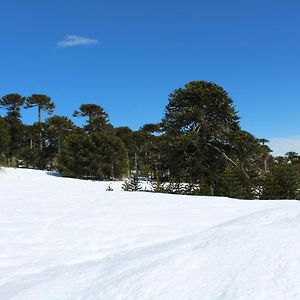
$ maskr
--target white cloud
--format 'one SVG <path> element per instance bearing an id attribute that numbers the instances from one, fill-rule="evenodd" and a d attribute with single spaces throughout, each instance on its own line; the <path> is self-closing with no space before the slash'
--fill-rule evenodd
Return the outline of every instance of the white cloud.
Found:
<path id="1" fill-rule="evenodd" d="M 273 151 L 272 155 L 273 154 L 275 156 L 283 155 L 288 152 L 291 151 L 295 152 L 300 153 L 300 136 L 294 136 L 292 137 L 283 137 L 269 138 L 270 142 L 268 145 Z"/>
<path id="2" fill-rule="evenodd" d="M 85 45 L 94 45 L 99 43 L 98 40 L 85 37 L 76 35 L 68 35 L 65 39 L 57 43 L 57 47 L 62 48 L 78 46 Z"/>

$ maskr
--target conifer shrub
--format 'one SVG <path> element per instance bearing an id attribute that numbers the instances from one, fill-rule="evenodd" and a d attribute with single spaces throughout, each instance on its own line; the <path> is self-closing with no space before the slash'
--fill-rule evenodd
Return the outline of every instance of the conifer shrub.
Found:
<path id="1" fill-rule="evenodd" d="M 122 141 L 117 136 L 110 136 L 100 133 L 95 133 L 90 135 L 76 134 L 69 135 L 62 144 L 60 155 L 58 157 L 58 168 L 62 175 L 70 177 L 97 179 L 103 180 L 119 178 L 121 179 L 127 172 L 128 164 L 128 157 L 126 149 Z"/>
<path id="2" fill-rule="evenodd" d="M 135 173 L 129 178 L 131 179 L 125 179 L 123 183 L 122 188 L 125 191 L 141 191 L 142 189 L 142 188 L 139 181 L 138 175 Z"/>
<path id="3" fill-rule="evenodd" d="M 112 185 L 110 183 L 106 189 L 106 191 L 113 191 Z"/>
<path id="4" fill-rule="evenodd" d="M 268 173 L 267 172 L 263 181 L 262 179 L 262 186 L 261 199 L 299 199 L 299 195 L 300 183 L 299 176 L 295 170 L 294 166 L 286 163 L 287 164 L 278 164 L 273 166 Z"/>

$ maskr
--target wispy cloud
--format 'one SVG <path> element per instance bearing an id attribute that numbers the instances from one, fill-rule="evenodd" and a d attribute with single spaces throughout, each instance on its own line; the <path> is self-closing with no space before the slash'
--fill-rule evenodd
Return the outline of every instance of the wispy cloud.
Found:
<path id="1" fill-rule="evenodd" d="M 99 43 L 98 40 L 85 37 L 76 35 L 68 35 L 65 39 L 57 43 L 57 47 L 60 48 L 72 47 L 79 46 L 94 45 Z"/>
<path id="2" fill-rule="evenodd" d="M 271 149 L 273 150 L 273 155 L 277 156 L 279 155 L 283 155 L 288 152 L 290 151 L 294 151 L 295 152 L 300 153 L 300 136 L 293 136 L 291 137 L 282 137 L 270 138 L 270 143 L 268 144 Z"/>

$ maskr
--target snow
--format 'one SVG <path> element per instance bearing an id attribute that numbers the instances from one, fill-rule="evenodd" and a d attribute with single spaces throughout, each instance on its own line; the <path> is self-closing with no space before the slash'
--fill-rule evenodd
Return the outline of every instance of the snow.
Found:
<path id="1" fill-rule="evenodd" d="M 22 300 L 125 300 L 165 299 L 170 300 L 199 299 L 203 300 L 278 299 L 300 299 L 300 203 L 296 201 L 250 201 L 224 198 L 173 195 L 122 191 L 120 182 L 112 182 L 113 192 L 105 191 L 109 183 L 62 178 L 43 171 L 5 168 L 0 171 L 0 300 Z"/>

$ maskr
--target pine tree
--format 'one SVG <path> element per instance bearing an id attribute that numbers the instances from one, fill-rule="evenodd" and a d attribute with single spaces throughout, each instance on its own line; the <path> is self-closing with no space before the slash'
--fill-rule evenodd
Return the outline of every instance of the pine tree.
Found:
<path id="1" fill-rule="evenodd" d="M 106 189 L 106 191 L 113 191 L 112 185 L 110 183 Z"/>
<path id="2" fill-rule="evenodd" d="M 138 191 L 142 190 L 142 188 L 139 181 L 138 175 L 137 173 L 133 173 L 135 174 L 131 177 L 130 182 L 131 187 L 132 191 Z"/>
<path id="3" fill-rule="evenodd" d="M 125 191 L 141 191 L 142 189 L 142 188 L 139 181 L 138 175 L 135 173 L 129 178 L 131 179 L 125 179 L 123 183 L 122 188 Z"/>
<path id="4" fill-rule="evenodd" d="M 158 180 L 160 179 L 155 180 L 157 181 L 152 181 L 151 184 L 152 191 L 158 193 L 165 193 L 166 191 L 165 185 Z"/>
<path id="5" fill-rule="evenodd" d="M 100 133 L 94 133 L 90 135 L 80 134 L 72 134 L 67 136 L 62 144 L 60 153 L 58 156 L 58 167 L 62 175 L 80 178 L 88 178 L 105 180 L 118 178 L 120 179 L 127 175 L 128 169 L 127 153 L 124 145 L 120 139 L 115 136 L 110 136 Z M 112 169 L 113 168 L 113 178 L 112 177 Z"/>
<path id="6" fill-rule="evenodd" d="M 262 182 L 262 188 L 261 199 L 299 199 L 299 193 L 300 183 L 299 176 L 297 172 L 291 164 L 275 164 L 265 176 L 264 180 Z"/>
<path id="7" fill-rule="evenodd" d="M 122 188 L 122 190 L 125 191 L 131 191 L 131 187 L 130 180 L 126 179 L 123 181 Z"/>
<path id="8" fill-rule="evenodd" d="M 232 167 L 233 166 L 228 166 L 223 173 L 219 183 L 218 188 L 216 192 L 218 196 L 224 196 L 232 198 L 243 199 L 253 199 L 254 197 L 250 180 L 246 177 L 242 171 Z"/>

